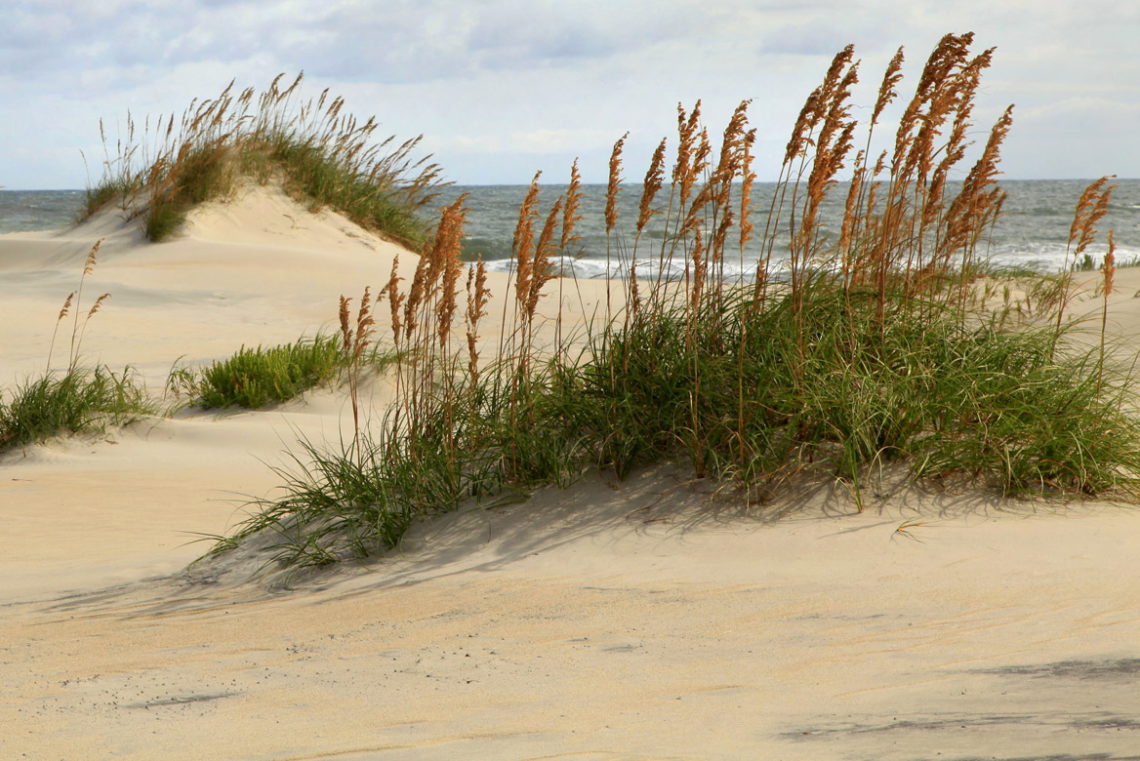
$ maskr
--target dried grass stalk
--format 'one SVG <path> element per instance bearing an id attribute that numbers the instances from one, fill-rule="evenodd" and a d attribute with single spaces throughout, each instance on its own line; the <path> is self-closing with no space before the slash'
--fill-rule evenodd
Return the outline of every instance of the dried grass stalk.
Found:
<path id="1" fill-rule="evenodd" d="M 639 215 L 635 231 L 640 235 L 653 215 L 659 212 L 653 208 L 652 204 L 655 197 L 663 185 L 666 139 L 663 138 L 653 153 L 649 168 L 645 176 L 639 207 Z"/>
<path id="2" fill-rule="evenodd" d="M 521 309 L 527 303 L 531 287 L 533 244 L 533 223 L 537 213 L 537 205 L 540 189 L 538 182 L 542 172 L 537 172 L 534 176 L 520 209 L 512 244 L 516 266 L 516 303 Z"/>
<path id="3" fill-rule="evenodd" d="M 394 343 L 398 345 L 401 326 L 401 308 L 406 298 L 406 294 L 400 293 L 399 286 L 400 277 L 398 273 L 399 263 L 398 253 L 393 259 L 389 279 L 378 296 L 378 301 L 386 294 L 389 300 L 391 328 Z"/>
<path id="4" fill-rule="evenodd" d="M 69 314 L 73 299 L 76 295 L 76 291 L 72 291 L 67 296 L 57 316 L 57 323 L 65 318 Z"/>
<path id="5" fill-rule="evenodd" d="M 339 298 L 339 308 L 338 312 L 339 322 L 342 340 L 342 348 L 345 355 L 350 357 L 352 348 L 352 331 L 350 325 L 350 298 L 341 295 Z"/>
<path id="6" fill-rule="evenodd" d="M 697 129 L 699 125 L 701 101 L 697 100 L 690 112 L 686 115 L 683 106 L 678 102 L 677 109 L 678 134 L 679 140 L 676 160 L 672 175 L 673 184 L 679 191 L 680 204 L 683 209 L 690 196 L 692 188 L 696 181 L 695 158 L 694 154 L 698 135 Z"/>
<path id="7" fill-rule="evenodd" d="M 904 52 L 901 46 L 890 61 L 883 77 L 877 97 L 871 120 L 872 125 L 877 123 L 884 110 L 894 99 L 897 95 L 897 84 L 902 78 L 901 68 L 904 61 Z"/>
<path id="8" fill-rule="evenodd" d="M 581 178 L 578 167 L 578 159 L 574 159 L 571 169 L 570 181 L 565 198 L 565 203 L 563 208 L 562 227 L 560 241 L 560 249 L 565 253 L 569 245 L 579 240 L 580 236 L 574 235 L 575 224 L 582 218 L 578 213 L 582 196 L 581 183 Z"/>
<path id="9" fill-rule="evenodd" d="M 88 312 L 85 319 L 91 319 L 99 310 L 104 301 L 111 297 L 111 293 L 107 292 L 98 297 Z"/>
<path id="10" fill-rule="evenodd" d="M 527 294 L 525 315 L 528 322 L 532 321 L 545 284 L 556 276 L 551 263 L 554 233 L 562 209 L 563 199 L 560 197 L 555 201 L 548 214 L 534 251 L 534 257 L 530 269 L 529 290 Z"/>
<path id="11" fill-rule="evenodd" d="M 611 233 L 616 225 L 618 216 L 616 204 L 621 180 L 621 158 L 625 142 L 628 137 L 628 132 L 614 143 L 609 163 L 609 171 L 606 198 L 605 214 L 606 230 L 607 234 Z"/>
<path id="12" fill-rule="evenodd" d="M 1116 268 L 1115 253 L 1114 230 L 1109 230 L 1107 236 L 1107 241 L 1108 249 L 1104 261 L 1103 269 L 1104 279 L 1104 290 L 1105 296 L 1110 295 L 1113 291 Z"/>
<path id="13" fill-rule="evenodd" d="M 359 361 L 370 343 L 373 332 L 374 320 L 371 309 L 372 303 L 370 287 L 366 286 L 362 295 L 357 315 L 351 353 L 352 362 Z"/>
<path id="14" fill-rule="evenodd" d="M 479 355 L 477 347 L 479 322 L 487 313 L 486 306 L 490 296 L 490 291 L 486 286 L 486 270 L 483 260 L 479 259 L 475 268 L 468 267 L 468 274 L 466 286 L 467 301 L 466 318 L 466 335 L 468 354 L 468 373 L 472 391 L 478 388 L 479 377 Z"/>
<path id="15" fill-rule="evenodd" d="M 463 226 L 466 214 L 465 204 L 469 194 L 464 193 L 443 210 L 440 223 L 432 247 L 433 256 L 437 260 L 442 271 L 442 291 L 436 307 L 437 331 L 441 350 L 446 348 L 456 307 L 458 278 L 462 268 L 461 257 Z"/>
<path id="16" fill-rule="evenodd" d="M 740 164 L 740 171 L 742 176 L 740 198 L 739 246 L 742 254 L 753 233 L 754 226 L 751 220 L 752 212 L 752 191 L 757 175 L 752 169 L 753 158 L 752 147 L 755 141 L 755 131 L 751 130 L 747 135 L 741 146 L 742 154 Z"/>
<path id="17" fill-rule="evenodd" d="M 1074 256 L 1079 257 L 1095 239 L 1097 232 L 1096 225 L 1104 217 L 1108 210 L 1112 193 L 1117 186 L 1108 184 L 1109 177 L 1102 177 L 1087 188 L 1078 201 L 1075 217 L 1070 232 L 1069 243 L 1077 242 Z"/>

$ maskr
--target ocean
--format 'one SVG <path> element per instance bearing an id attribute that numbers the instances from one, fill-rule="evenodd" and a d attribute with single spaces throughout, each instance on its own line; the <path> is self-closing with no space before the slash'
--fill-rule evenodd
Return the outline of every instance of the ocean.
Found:
<path id="1" fill-rule="evenodd" d="M 1001 182 L 1008 196 L 1001 219 L 983 244 L 982 254 L 996 264 L 1032 268 L 1041 271 L 1058 271 L 1065 263 L 1067 239 L 1075 205 L 1088 180 L 1028 180 Z M 441 194 L 440 203 L 448 203 L 462 193 L 469 194 L 464 246 L 466 258 L 483 257 L 491 269 L 504 270 L 510 266 L 511 243 L 519 206 L 528 188 L 524 185 L 501 186 L 451 186 Z M 72 223 L 84 200 L 83 190 L 58 190 L 54 191 L 0 191 L 0 233 L 64 228 Z M 1140 180 L 1117 180 L 1108 214 L 1099 225 L 1102 240 L 1090 252 L 1097 261 L 1104 255 L 1104 234 L 1114 228 L 1118 262 L 1140 260 Z M 583 277 L 603 276 L 606 271 L 606 241 L 604 227 L 605 185 L 586 185 L 580 213 L 578 255 L 564 264 L 564 271 Z M 620 227 L 631 229 L 637 214 L 640 185 L 623 185 L 619 198 Z M 823 211 L 824 231 L 836 231 L 846 188 L 841 184 L 834 188 Z M 758 182 L 753 191 L 754 209 L 765 210 L 775 186 Z M 661 233 L 648 231 L 638 247 L 647 261 L 653 257 L 653 240 L 661 241 Z M 567 186 L 543 186 L 539 205 L 545 209 Z M 631 235 L 611 244 L 611 251 L 632 249 Z M 758 213 L 754 221 L 758 233 L 764 229 Z M 751 269 L 746 255 L 743 268 Z"/>

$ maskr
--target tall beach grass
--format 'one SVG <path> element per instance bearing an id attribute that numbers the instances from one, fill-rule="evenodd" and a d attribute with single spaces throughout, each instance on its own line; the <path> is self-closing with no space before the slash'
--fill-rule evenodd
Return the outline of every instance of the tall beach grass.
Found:
<path id="1" fill-rule="evenodd" d="M 856 122 L 851 92 L 861 73 L 851 46 L 840 51 L 802 108 L 782 157 L 778 186 L 762 226 L 751 224 L 755 132 L 743 101 L 714 143 L 701 119 L 700 103 L 678 107 L 674 148 L 663 140 L 644 176 L 637 220 L 619 220 L 624 137 L 613 145 L 605 213 L 609 250 L 625 277 L 608 283 L 603 312 L 576 333 L 563 330 L 562 299 L 575 290 L 555 275 L 553 261 L 572 252 L 580 195 L 576 163 L 566 193 L 544 206 L 537 176 L 520 208 L 513 244 L 513 279 L 507 302 L 492 306 L 484 266 L 460 261 L 465 198 L 445 208 L 410 283 L 402 284 L 396 266 L 376 298 L 367 288 L 355 316 L 341 299 L 343 341 L 358 350 L 376 341 L 390 342 L 396 354 L 396 402 L 377 419 L 356 417 L 352 437 L 331 450 L 309 441 L 284 477 L 284 496 L 266 499 L 221 549 L 264 529 L 279 531 L 278 561 L 320 565 L 394 546 L 413 519 L 479 499 L 510 497 L 547 484 L 566 486 L 591 469 L 610 469 L 620 476 L 661 461 L 687 461 L 695 479 L 714 479 L 746 503 L 764 503 L 809 477 L 847 485 L 855 508 L 863 510 L 866 479 L 888 462 L 929 484 L 982 486 L 1008 494 L 1087 495 L 1135 493 L 1140 473 L 1140 433 L 1128 384 L 1102 341 L 1090 352 L 1069 341 L 1070 274 L 1026 285 L 1024 296 L 995 293 L 979 251 L 1005 200 L 997 179 L 1002 145 L 1012 125 L 1012 107 L 1002 112 L 975 147 L 974 100 L 994 51 L 972 52 L 973 34 L 944 36 L 927 60 L 886 151 L 868 155 L 885 109 L 898 98 L 904 60 L 901 48 L 888 65 L 865 124 Z M 1097 181 L 1076 203 L 1069 255 L 1079 262 L 1093 244 L 1112 186 Z M 840 229 L 832 234 L 821 227 L 820 210 L 843 172 L 850 178 Z M 559 307 L 553 320 L 540 319 L 539 303 L 557 293 Z M 390 336 L 376 336 L 374 311 L 387 308 Z M 727 274 L 730 261 L 757 263 L 745 278 Z M 623 223 L 636 230 L 631 246 L 615 233 Z M 1111 253 L 1106 259 L 1104 293 L 1112 291 Z M 485 325 L 489 313 L 499 315 L 498 329 Z M 949 178 L 964 177 L 951 195 Z"/>

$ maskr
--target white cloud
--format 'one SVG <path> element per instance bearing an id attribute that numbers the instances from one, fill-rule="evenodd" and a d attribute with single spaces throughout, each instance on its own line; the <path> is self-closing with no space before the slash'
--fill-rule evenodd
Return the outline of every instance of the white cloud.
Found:
<path id="1" fill-rule="evenodd" d="M 612 134 L 601 130 L 583 129 L 540 129 L 527 132 L 514 131 L 507 133 L 486 134 L 474 136 L 458 135 L 448 140 L 430 140 L 427 145 L 435 149 L 453 150 L 457 153 L 503 153 L 514 151 L 523 154 L 534 153 L 543 154 L 593 148 L 613 142 Z"/>
<path id="2" fill-rule="evenodd" d="M 752 119 L 759 130 L 760 170 L 771 174 L 795 114 L 836 50 L 851 41 L 863 62 L 860 101 L 872 100 L 882 68 L 898 44 L 907 46 L 906 97 L 931 46 L 946 32 L 976 31 L 976 48 L 999 47 L 979 97 L 978 123 L 986 126 L 1008 102 L 1018 103 L 1005 166 L 1011 176 L 1091 175 L 1112 157 L 1121 175 L 1140 176 L 1140 158 L 1130 135 L 1140 134 L 1140 58 L 1133 49 L 1140 32 L 1140 5 L 1106 0 L 956 0 L 844 0 L 778 1 L 736 0 L 483 0 L 183 0 L 42 0 L 3 4 L 0 16 L 0 181 L 10 187 L 76 186 L 85 182 L 77 151 L 98 152 L 97 119 L 182 110 L 191 99 L 214 96 L 233 76 L 243 85 L 262 86 L 277 73 L 304 70 L 314 93 L 329 85 L 359 115 L 377 114 L 387 130 L 404 135 L 424 134 L 448 174 L 461 181 L 528 181 L 535 168 L 566 167 L 579 154 L 587 177 L 604 177 L 604 157 L 616 136 L 631 130 L 629 166 L 673 128 L 675 104 L 703 98 L 711 132 L 718 130 L 736 102 L 752 97 Z"/>

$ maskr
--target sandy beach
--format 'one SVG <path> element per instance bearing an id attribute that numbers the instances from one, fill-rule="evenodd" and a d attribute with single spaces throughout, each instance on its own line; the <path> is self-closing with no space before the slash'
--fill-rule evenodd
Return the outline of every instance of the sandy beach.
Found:
<path id="1" fill-rule="evenodd" d="M 398 550 L 369 562 L 291 578 L 258 574 L 265 558 L 249 551 L 219 563 L 186 566 L 241 518 L 248 499 L 271 495 L 296 440 L 335 441 L 352 419 L 345 393 L 324 388 L 283 406 L 256 412 L 186 410 L 91 437 L 60 439 L 2 456 L 0 470 L 0 759 L 130 760 L 603 759 L 767 759 L 775 761 L 1125 760 L 1140 756 L 1140 509 L 1108 503 L 1002 499 L 979 492 L 937 492 L 887 485 L 868 490 L 866 510 L 858 514 L 844 488 L 826 483 L 746 512 L 667 465 L 621 480 L 602 473 L 565 490 L 547 489 L 523 504 L 440 516 L 415 527 Z M 134 368 L 157 397 L 173 366 L 199 366 L 249 345 L 271 345 L 334 329 L 337 298 L 383 284 L 395 255 L 409 277 L 416 258 L 331 212 L 312 213 L 277 192 L 261 188 L 196 209 L 182 237 L 155 245 L 111 211 L 67 232 L 0 235 L 0 378 L 6 390 L 43 371 L 58 311 L 95 240 L 104 239 L 86 294 L 113 294 L 83 336 L 88 361 Z M 1140 268 L 1119 270 L 1109 327 L 1125 348 L 1140 349 Z M 381 411 L 388 397 L 383 379 L 365 389 L 368 409 Z M 597 281 L 587 284 L 587 301 L 605 291 Z"/>

